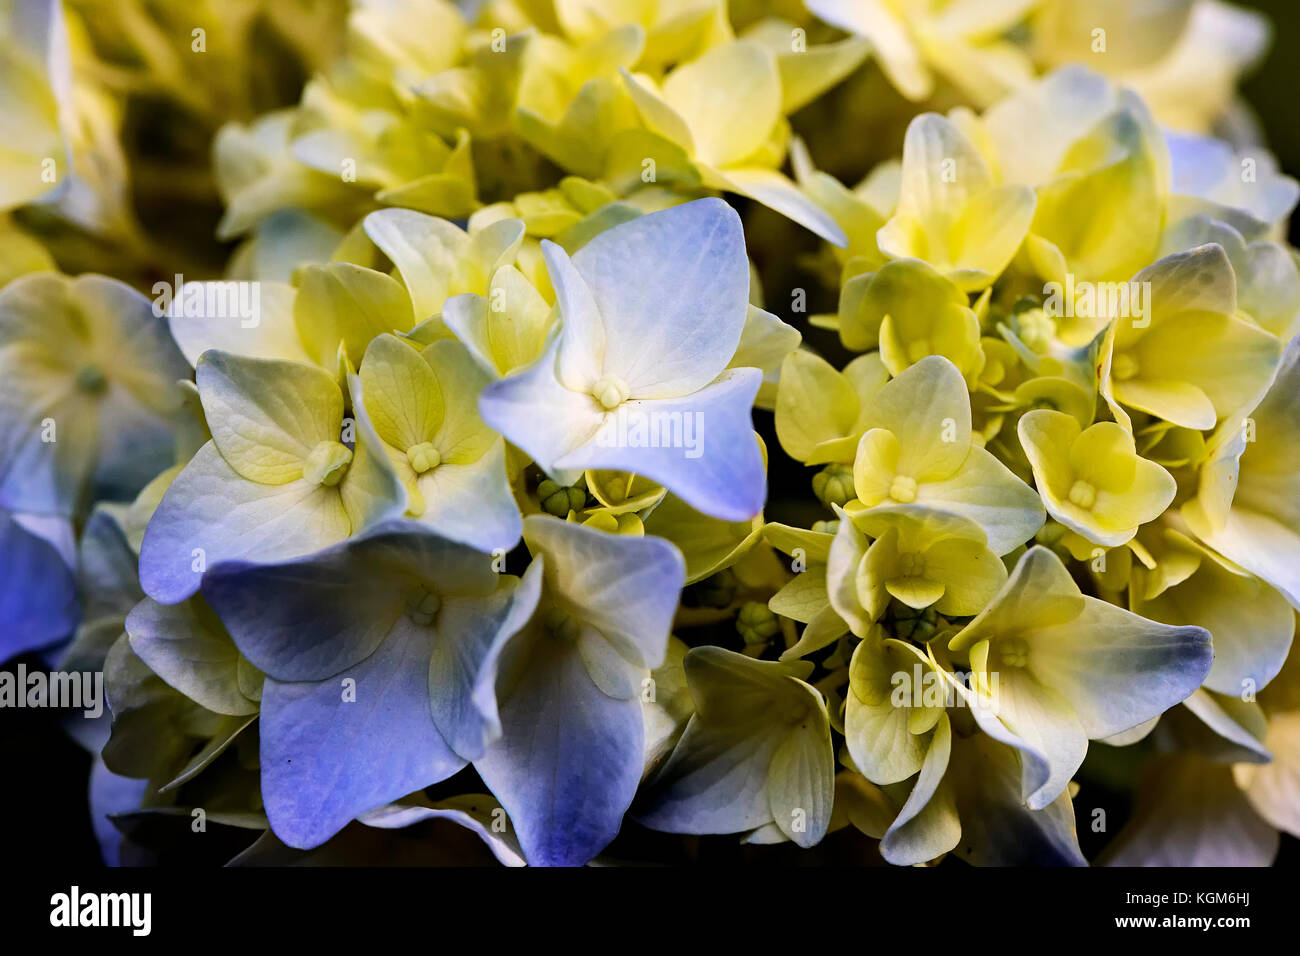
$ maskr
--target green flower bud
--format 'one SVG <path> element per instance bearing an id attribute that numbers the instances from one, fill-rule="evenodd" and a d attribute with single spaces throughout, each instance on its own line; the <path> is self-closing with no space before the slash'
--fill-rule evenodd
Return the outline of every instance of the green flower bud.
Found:
<path id="1" fill-rule="evenodd" d="M 737 630 L 746 644 L 763 644 L 779 631 L 779 623 L 777 617 L 766 604 L 754 601 L 747 601 L 740 609 L 736 622 Z"/>
<path id="2" fill-rule="evenodd" d="M 812 485 L 815 495 L 828 507 L 835 505 L 843 506 L 847 502 L 855 497 L 852 468 L 843 464 L 835 463 L 829 465 L 813 476 Z"/>
<path id="3" fill-rule="evenodd" d="M 537 495 L 542 510 L 557 517 L 567 517 L 570 511 L 577 511 L 586 506 L 587 496 L 585 489 L 577 486 L 564 486 L 550 479 L 545 479 L 537 486 Z"/>
<path id="4" fill-rule="evenodd" d="M 941 619 L 931 606 L 920 611 L 896 602 L 891 609 L 889 630 L 897 639 L 921 643 L 929 641 L 938 632 Z"/>
<path id="5" fill-rule="evenodd" d="M 1035 535 L 1035 541 L 1045 546 L 1054 548 L 1061 543 L 1067 530 L 1065 526 L 1049 519 Z"/>

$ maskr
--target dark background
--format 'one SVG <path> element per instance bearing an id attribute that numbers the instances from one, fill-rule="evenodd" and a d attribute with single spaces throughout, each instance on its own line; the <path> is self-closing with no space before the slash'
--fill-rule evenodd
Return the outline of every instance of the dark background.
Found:
<path id="1" fill-rule="evenodd" d="M 1242 85 L 1243 96 L 1256 112 L 1265 131 L 1268 144 L 1277 155 L 1282 168 L 1288 175 L 1300 177 L 1300 51 L 1300 4 L 1293 0 L 1258 0 L 1242 4 L 1261 11 L 1272 20 L 1274 27 L 1273 45 L 1261 67 Z M 1300 244 L 1300 223 L 1293 217 L 1290 227 L 1290 239 L 1293 245 Z"/>

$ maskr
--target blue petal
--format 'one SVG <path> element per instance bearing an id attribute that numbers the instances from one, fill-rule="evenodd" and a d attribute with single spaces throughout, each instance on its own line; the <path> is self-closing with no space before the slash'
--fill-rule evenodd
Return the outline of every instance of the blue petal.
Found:
<path id="1" fill-rule="evenodd" d="M 549 475 L 569 484 L 579 472 L 557 472 L 555 462 L 594 435 L 604 418 L 590 394 L 570 390 L 560 383 L 556 371 L 562 335 L 553 334 L 543 354 L 529 366 L 485 387 L 480 395 L 478 409 L 483 421 L 529 455 Z"/>
<path id="2" fill-rule="evenodd" d="M 741 219 L 725 201 L 710 197 L 642 216 L 604 231 L 574 255 L 572 262 L 585 284 L 604 329 L 603 341 L 570 343 L 571 300 L 560 302 L 566 342 L 560 371 L 567 372 L 568 349 L 574 345 L 601 351 L 600 374 L 620 378 L 635 398 L 665 398 L 685 395 L 705 387 L 720 374 L 736 351 L 748 313 L 749 271 Z M 564 253 L 553 248 L 546 264 L 552 271 Z M 584 322 L 577 330 L 587 332 L 591 326 Z"/>
<path id="3" fill-rule="evenodd" d="M 1065 790 L 1039 811 L 1027 809 L 1022 799 L 1022 773 L 1015 752 L 986 736 L 978 734 L 953 740 L 949 772 L 955 788 L 961 824 L 961 841 L 954 853 L 975 866 L 1087 866 L 1079 847 L 1071 798 Z"/>
<path id="4" fill-rule="evenodd" d="M 624 813 L 632 801 L 642 770 L 643 727 L 640 700 L 617 700 L 604 694 L 590 679 L 575 646 L 558 643 L 542 633 L 527 635 L 508 650 L 512 660 L 503 664 L 503 683 L 515 683 L 500 705 L 503 734 L 474 765 L 512 819 L 529 864 L 575 866 L 591 861 L 618 833 Z M 517 677 L 513 682 L 504 677 L 511 672 Z"/>
<path id="5" fill-rule="evenodd" d="M 638 474 L 659 482 L 702 513 L 728 521 L 744 521 L 761 511 L 767 493 L 762 454 L 754 434 L 750 410 L 763 376 L 756 368 L 733 368 L 699 391 L 679 398 L 627 402 L 605 416 L 601 428 L 584 443 L 555 462 L 560 470 L 611 469 Z"/>
<path id="6" fill-rule="evenodd" d="M 537 607 L 543 578 L 544 561 L 540 557 L 534 560 L 517 586 L 502 586 L 486 605 L 483 601 L 453 601 L 444 608 L 439 619 L 439 639 L 435 646 L 429 670 L 429 687 L 433 719 L 453 749 L 468 760 L 479 759 L 486 747 L 502 733 L 495 689 L 499 658 L 508 641 L 526 625 Z"/>
<path id="7" fill-rule="evenodd" d="M 266 485 L 241 478 L 221 456 L 213 442 L 207 442 L 173 480 L 149 522 L 141 547 L 139 567 L 142 588 L 152 598 L 163 604 L 176 604 L 197 592 L 205 569 L 223 562 L 256 557 L 270 563 L 313 553 L 346 538 L 352 527 L 338 490 L 300 479 L 281 485 Z"/>
<path id="8" fill-rule="evenodd" d="M 114 773 L 108 769 L 101 758 L 97 757 L 91 768 L 89 795 L 92 828 L 99 846 L 105 865 L 112 867 L 121 866 L 120 853 L 123 836 L 109 818 L 110 815 L 138 810 L 149 787 L 148 780 L 125 777 Z"/>
<path id="9" fill-rule="evenodd" d="M 401 621 L 371 657 L 335 677 L 313 683 L 284 683 L 268 678 L 263 691 L 261 718 L 262 791 L 269 822 L 278 837 L 294 848 L 317 847 L 359 815 L 452 776 L 466 763 L 454 754 L 436 728 L 430 714 L 427 674 L 435 630 Z M 346 700 L 349 680 L 355 681 L 355 700 Z"/>
<path id="10" fill-rule="evenodd" d="M 685 575 L 684 560 L 675 545 L 652 535 L 642 537 L 610 534 L 585 526 L 544 515 L 532 515 L 525 519 L 525 542 L 538 559 L 545 555 L 547 588 L 613 644 L 625 659 L 650 670 L 662 664 Z"/>
<path id="11" fill-rule="evenodd" d="M 414 522 L 391 522 L 302 558 L 271 564 L 231 562 L 215 566 L 204 576 L 203 593 L 227 627 L 240 652 L 267 675 L 283 681 L 320 681 L 360 662 L 375 650 L 406 610 L 406 600 L 426 585 L 442 594 L 489 594 L 498 583 L 489 556 L 439 537 Z"/>
<path id="12" fill-rule="evenodd" d="M 53 544 L 27 530 L 7 512 L 0 512 L 0 621 L 4 622 L 0 632 L 0 662 L 35 649 L 51 644 L 71 634 L 77 623 L 79 614 L 74 575 Z"/>

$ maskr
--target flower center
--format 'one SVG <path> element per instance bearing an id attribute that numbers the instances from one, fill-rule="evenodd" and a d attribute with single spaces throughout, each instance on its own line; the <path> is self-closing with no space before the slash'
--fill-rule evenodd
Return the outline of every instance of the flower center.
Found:
<path id="1" fill-rule="evenodd" d="M 413 470 L 418 474 L 422 474 L 438 466 L 442 460 L 439 452 L 430 442 L 423 442 L 409 448 L 406 453 L 407 460 Z"/>
<path id="2" fill-rule="evenodd" d="M 409 619 L 414 623 L 420 626 L 429 626 L 433 624 L 442 606 L 442 601 L 440 596 L 426 587 L 422 587 L 411 594 L 406 603 L 406 612 Z"/>
<path id="3" fill-rule="evenodd" d="M 579 621 L 562 608 L 552 606 L 543 613 L 543 625 L 550 635 L 561 642 L 570 643 L 578 639 L 580 631 Z"/>
<path id="4" fill-rule="evenodd" d="M 1055 334 L 1055 322 L 1041 307 L 1024 311 L 1018 316 L 1018 328 L 1022 341 L 1033 351 L 1040 354 L 1046 353 Z"/>
<path id="5" fill-rule="evenodd" d="M 609 376 L 603 376 L 592 386 L 591 394 L 606 410 L 615 408 L 628 398 L 629 392 L 625 383 L 620 378 Z"/>
<path id="6" fill-rule="evenodd" d="M 318 443 L 309 454 L 303 465 L 303 477 L 307 480 L 325 486 L 336 486 L 342 480 L 353 457 L 353 452 L 346 446 L 336 441 L 325 440 Z"/>
<path id="7" fill-rule="evenodd" d="M 888 617 L 887 630 L 892 631 L 893 635 L 901 640 L 916 642 L 928 642 L 939 629 L 940 619 L 933 606 L 920 610 L 914 609 L 899 602 L 892 602 Z"/>
<path id="8" fill-rule="evenodd" d="M 917 492 L 917 483 L 914 478 L 903 475 L 897 475 L 892 481 L 889 492 L 890 498 L 900 503 L 910 503 L 915 500 Z"/>
<path id="9" fill-rule="evenodd" d="M 92 364 L 87 364 L 78 369 L 75 375 L 75 384 L 80 391 L 92 394 L 100 393 L 105 389 L 107 382 L 105 375 L 98 365 Z"/>
<path id="10" fill-rule="evenodd" d="M 905 552 L 898 555 L 898 571 L 904 577 L 918 577 L 924 575 L 926 564 L 924 554 Z"/>
<path id="11" fill-rule="evenodd" d="M 1135 357 L 1128 353 L 1120 353 L 1113 357 L 1111 370 L 1113 378 L 1122 381 L 1135 378 L 1139 371 L 1139 365 Z"/>
<path id="12" fill-rule="evenodd" d="M 1069 491 L 1068 498 L 1071 503 L 1085 510 L 1089 510 L 1094 506 L 1096 499 L 1096 489 L 1088 482 L 1081 480 L 1076 480 Z"/>
<path id="13" fill-rule="evenodd" d="M 1027 644 L 1022 638 L 1016 637 L 1003 638 L 999 643 L 999 655 L 1003 664 L 1010 667 L 1021 668 L 1027 666 L 1029 655 L 1029 649 Z"/>

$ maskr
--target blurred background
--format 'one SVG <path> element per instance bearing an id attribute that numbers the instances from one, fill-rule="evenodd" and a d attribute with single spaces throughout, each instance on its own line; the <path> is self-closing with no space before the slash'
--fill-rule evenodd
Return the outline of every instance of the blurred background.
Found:
<path id="1" fill-rule="evenodd" d="M 1267 136 L 1268 144 L 1277 155 L 1282 170 L 1293 177 L 1300 176 L 1300 4 L 1292 0 L 1259 0 L 1241 5 L 1259 10 L 1271 19 L 1275 31 L 1273 45 L 1261 67 L 1245 81 L 1242 87 L 1243 96 L 1256 113 Z M 1300 229 L 1294 216 L 1291 222 L 1289 239 L 1294 246 L 1300 239 Z"/>

